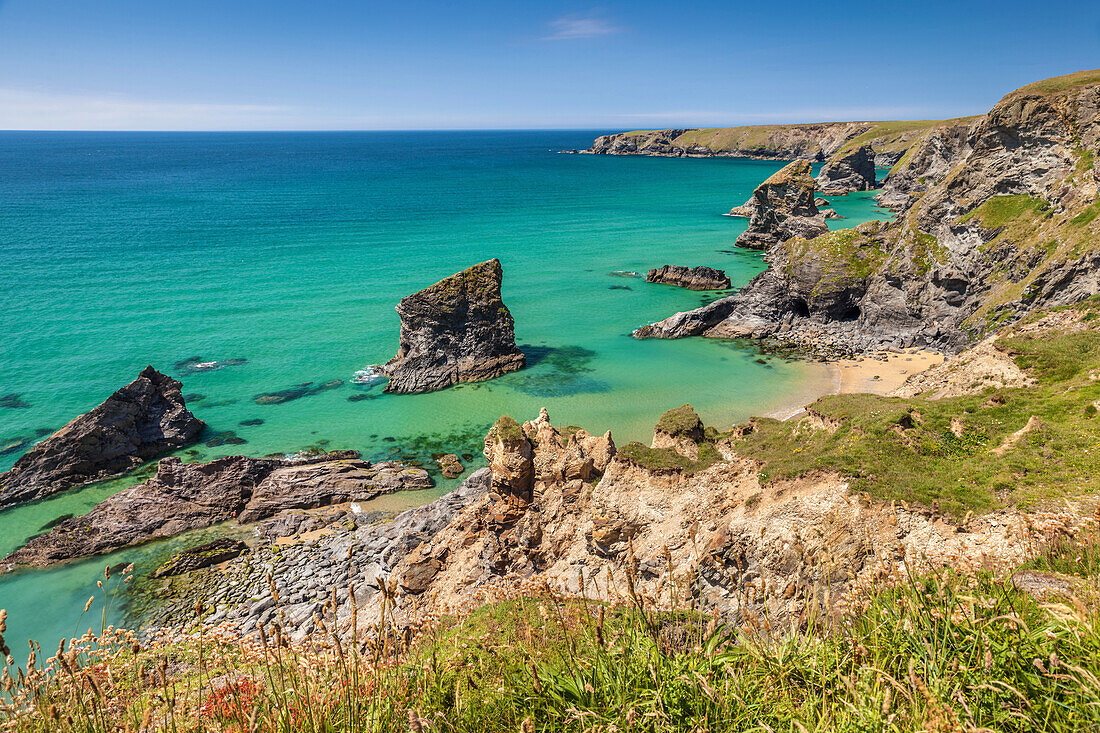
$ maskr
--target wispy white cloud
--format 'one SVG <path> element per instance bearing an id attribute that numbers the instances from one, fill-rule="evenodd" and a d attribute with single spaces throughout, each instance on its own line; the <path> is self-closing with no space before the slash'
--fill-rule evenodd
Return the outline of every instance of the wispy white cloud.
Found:
<path id="1" fill-rule="evenodd" d="M 575 14 L 565 15 L 548 22 L 548 33 L 541 39 L 550 41 L 563 40 L 588 39 L 621 33 L 624 29 L 593 11 L 586 14 Z"/>
<path id="2" fill-rule="evenodd" d="M 294 108 L 275 105 L 232 104 L 146 100 L 119 95 L 85 95 L 0 88 L 0 129 L 63 130 L 67 129 L 96 130 L 177 130 L 266 129 L 279 126 L 282 121 L 294 112 Z"/>

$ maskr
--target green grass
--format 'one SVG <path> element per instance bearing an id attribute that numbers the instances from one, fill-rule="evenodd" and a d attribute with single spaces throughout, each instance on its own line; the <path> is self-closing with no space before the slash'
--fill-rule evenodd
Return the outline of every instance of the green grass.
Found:
<path id="1" fill-rule="evenodd" d="M 521 427 L 517 421 L 508 415 L 501 416 L 490 430 L 490 434 L 505 442 L 513 442 L 527 439 Z"/>
<path id="2" fill-rule="evenodd" d="M 678 453 L 673 448 L 652 448 L 634 440 L 618 449 L 617 456 L 621 459 L 654 472 L 675 472 L 692 475 L 708 468 L 723 459 L 711 442 L 703 442 L 699 444 L 698 459 L 693 460 Z"/>
<path id="3" fill-rule="evenodd" d="M 1039 336 L 1009 336 L 998 341 L 1039 382 L 1035 387 L 997 390 L 975 383 L 980 394 L 939 400 L 920 398 L 904 399 L 862 394 L 824 396 L 811 409 L 841 426 L 835 432 L 812 430 L 797 423 L 758 419 L 755 430 L 734 446 L 739 453 L 760 460 L 765 479 L 795 476 L 812 470 L 833 469 L 849 477 L 851 489 L 883 501 L 902 500 L 929 506 L 936 504 L 945 512 L 955 515 L 1013 505 L 1028 507 L 1041 506 L 1067 494 L 1082 495 L 1100 490 L 1100 418 L 1089 407 L 1100 398 L 1100 382 L 1089 379 L 1089 373 L 1100 368 L 1100 336 L 1089 321 L 1090 330 Z M 1024 427 L 1034 414 L 1042 425 L 999 456 L 992 453 L 1008 436 Z M 961 423 L 961 430 L 952 431 L 952 419 Z"/>
<path id="4" fill-rule="evenodd" d="M 1096 84 L 1100 84 L 1100 69 L 1080 71 L 1070 74 L 1054 77 L 1029 84 L 1018 89 L 1007 95 L 1006 99 L 1017 96 L 1032 95 L 1050 96 L 1060 94 Z"/>
<path id="5" fill-rule="evenodd" d="M 1026 216 L 1044 216 L 1049 218 L 1050 204 L 1044 200 L 1026 195 L 1004 195 L 992 197 L 970 212 L 959 219 L 960 224 L 976 220 L 984 229 L 1000 229 L 1013 223 Z"/>
<path id="6" fill-rule="evenodd" d="M 785 268 L 789 277 L 798 263 L 811 260 L 821 268 L 821 276 L 814 287 L 813 295 L 818 295 L 866 278 L 879 270 L 886 258 L 886 253 L 882 240 L 876 236 L 882 226 L 881 222 L 868 222 L 855 228 L 832 231 L 812 239 L 794 238 L 782 244 L 787 253 Z"/>
<path id="7" fill-rule="evenodd" d="M 1100 726 L 1100 629 L 1096 612 L 1071 601 L 1044 606 L 1002 581 L 944 571 L 924 577 L 900 577 L 840 609 L 816 593 L 805 598 L 805 615 L 793 626 L 745 609 L 736 626 L 696 611 L 670 591 L 670 612 L 635 594 L 630 570 L 623 576 L 629 597 L 622 605 L 543 594 L 485 605 L 464 618 L 443 618 L 409 647 L 388 630 L 386 613 L 367 629 L 351 630 L 337 622 L 329 606 L 321 614 L 329 634 L 305 646 L 287 645 L 278 631 L 269 631 L 261 644 L 224 632 L 169 636 L 151 644 L 114 632 L 87 638 L 59 658 L 31 663 L 8 684 L 10 708 L 0 700 L 0 723 L 15 733 L 66 733 L 125 730 L 375 733 L 593 732 L 680 733 L 736 731 L 893 732 L 985 730 L 1008 731 L 1088 731 Z"/>
<path id="8" fill-rule="evenodd" d="M 683 435 L 689 435 L 697 432 L 701 434 L 703 430 L 703 425 L 699 416 L 689 403 L 667 411 L 659 418 L 655 430 L 676 436 Z"/>

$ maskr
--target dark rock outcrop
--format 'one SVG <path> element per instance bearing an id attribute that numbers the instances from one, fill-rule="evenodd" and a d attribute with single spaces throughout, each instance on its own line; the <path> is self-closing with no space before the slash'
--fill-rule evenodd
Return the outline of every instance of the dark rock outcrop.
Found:
<path id="1" fill-rule="evenodd" d="M 817 188 L 826 195 L 833 195 L 874 189 L 876 185 L 875 154 L 869 145 L 863 145 L 837 154 L 825 162 L 816 180 Z"/>
<path id="2" fill-rule="evenodd" d="M 502 268 L 499 260 L 493 259 L 471 267 L 401 300 L 396 309 L 402 318 L 398 353 L 384 368 L 390 380 L 384 391 L 402 393 L 416 393 L 441 389 L 457 383 L 486 380 L 522 368 L 526 364 L 525 356 L 515 343 L 513 318 L 501 299 Z"/>
<path id="3" fill-rule="evenodd" d="M 814 203 L 814 180 L 810 174 L 811 167 L 808 161 L 794 161 L 767 179 L 755 189 L 751 201 L 753 209 L 747 230 L 738 237 L 735 244 L 741 247 L 761 250 L 794 236 L 811 237 L 827 232 L 828 228 Z"/>
<path id="4" fill-rule="evenodd" d="M 278 459 L 231 456 L 204 463 L 186 464 L 176 457 L 162 458 L 154 478 L 109 497 L 83 516 L 67 519 L 4 559 L 4 563 L 43 566 L 74 558 L 97 554 L 166 537 L 236 518 L 241 523 L 258 521 L 288 509 L 314 508 L 347 501 L 363 501 L 401 489 L 428 488 L 432 483 L 426 471 L 396 463 L 370 464 L 351 450 L 305 459 Z"/>
<path id="5" fill-rule="evenodd" d="M 190 548 L 176 554 L 151 574 L 155 578 L 169 577 L 209 567 L 236 558 L 249 550 L 248 545 L 241 541 L 228 538 L 222 538 Z"/>
<path id="6" fill-rule="evenodd" d="M 186 409 L 180 383 L 149 366 L 131 383 L 117 391 L 89 412 L 76 418 L 21 457 L 8 472 L 0 475 L 0 507 L 45 497 L 63 490 L 119 474 L 134 468 L 147 460 L 195 441 L 206 426 Z"/>
<path id="7" fill-rule="evenodd" d="M 670 265 L 665 265 L 659 268 L 649 270 L 646 277 L 647 282 L 664 284 L 698 291 L 728 289 L 731 285 L 731 281 L 724 271 L 704 266 L 690 267 Z"/>

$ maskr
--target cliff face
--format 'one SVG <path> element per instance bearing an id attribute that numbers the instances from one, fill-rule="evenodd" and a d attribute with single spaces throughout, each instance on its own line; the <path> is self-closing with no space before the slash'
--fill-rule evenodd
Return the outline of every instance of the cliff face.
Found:
<path id="1" fill-rule="evenodd" d="M 861 122 L 791 125 L 768 125 L 707 129 L 681 129 L 618 133 L 597 138 L 587 152 L 592 154 L 706 157 L 721 156 L 758 158 L 823 160 L 850 140 L 873 129 L 876 123 Z"/>
<path id="2" fill-rule="evenodd" d="M 638 336 L 677 337 L 691 335 L 771 337 L 788 342 L 857 351 L 888 347 L 929 346 L 953 353 L 991 329 L 1041 307 L 1074 302 L 1100 291 L 1100 204 L 1097 200 L 1100 147 L 1100 71 L 1042 82 L 1009 94 L 984 117 L 970 124 L 946 125 L 929 131 L 888 177 L 882 199 L 902 208 L 895 223 L 773 244 L 767 255 L 771 266 L 736 295 L 638 330 Z"/>
<path id="3" fill-rule="evenodd" d="M 853 191 L 872 190 L 876 184 L 875 153 L 870 145 L 861 145 L 833 156 L 823 166 L 816 180 L 817 188 L 825 195 L 843 194 Z"/>
<path id="4" fill-rule="evenodd" d="M 412 393 L 438 390 L 459 382 L 480 381 L 522 368 L 526 359 L 515 343 L 513 318 L 501 299 L 502 268 L 499 260 L 494 259 L 471 267 L 401 300 L 397 308 L 401 321 L 399 352 L 384 368 L 390 379 L 386 392 Z"/>
<path id="5" fill-rule="evenodd" d="M 0 475 L 0 507 L 45 497 L 63 490 L 125 472 L 156 456 L 181 447 L 195 440 L 206 426 L 186 409 L 179 382 L 159 372 L 150 366 L 141 372 L 137 379 L 117 391 L 91 411 L 76 418 L 21 457 L 8 472 Z"/>

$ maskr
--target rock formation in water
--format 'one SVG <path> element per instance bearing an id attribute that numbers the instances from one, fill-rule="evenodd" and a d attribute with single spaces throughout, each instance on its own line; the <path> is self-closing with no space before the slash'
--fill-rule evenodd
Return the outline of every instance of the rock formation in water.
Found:
<path id="1" fill-rule="evenodd" d="M 839 153 L 828 159 L 822 167 L 816 180 L 816 186 L 824 195 L 834 195 L 857 191 L 872 190 L 876 185 L 875 154 L 871 147 L 865 144 Z"/>
<path id="2" fill-rule="evenodd" d="M 397 308 L 401 321 L 399 352 L 384 368 L 390 379 L 386 392 L 414 393 L 438 390 L 457 383 L 486 380 L 522 368 L 526 364 L 525 356 L 515 343 L 513 318 L 501 299 L 502 268 L 499 260 L 493 259 L 471 267 L 401 300 Z"/>
<path id="3" fill-rule="evenodd" d="M 671 265 L 665 265 L 659 268 L 649 270 L 646 277 L 646 282 L 665 284 L 697 291 L 727 289 L 732 283 L 724 271 L 704 266 L 690 267 Z"/>
<path id="4" fill-rule="evenodd" d="M 0 507 L 44 497 L 66 489 L 109 477 L 133 469 L 144 461 L 194 442 L 206 426 L 186 409 L 180 383 L 149 366 L 131 383 L 117 391 L 89 412 L 76 418 L 21 457 L 8 472 L 0 474 Z"/>
<path id="5" fill-rule="evenodd" d="M 305 459 L 278 459 L 231 456 L 204 463 L 185 464 L 177 457 L 162 458 L 154 478 L 109 497 L 85 515 L 64 520 L 49 531 L 34 538 L 1 562 L 16 565 L 44 566 L 74 558 L 98 554 L 234 519 L 241 523 L 255 522 L 289 509 L 315 508 L 348 501 L 365 501 L 397 490 L 428 488 L 433 483 L 425 470 L 391 462 L 374 464 L 360 459 L 354 451 L 343 451 Z"/>
<path id="6" fill-rule="evenodd" d="M 828 231 L 824 218 L 814 204 L 814 180 L 810 174 L 810 163 L 806 161 L 794 161 L 767 179 L 755 189 L 751 201 L 752 213 L 747 230 L 738 237 L 735 245 L 751 249 L 764 249 L 794 236 L 813 237 Z"/>
<path id="7" fill-rule="evenodd" d="M 901 209 L 896 221 L 870 224 L 813 237 L 798 237 L 770 245 L 769 267 L 737 294 L 637 330 L 637 337 L 715 336 L 769 338 L 794 345 L 852 352 L 918 346 L 956 352 L 998 326 L 1011 323 L 1036 309 L 1071 304 L 1100 292 L 1100 166 L 1100 70 L 1039 82 L 1006 95 L 984 118 L 932 127 L 886 179 L 881 200 Z"/>

